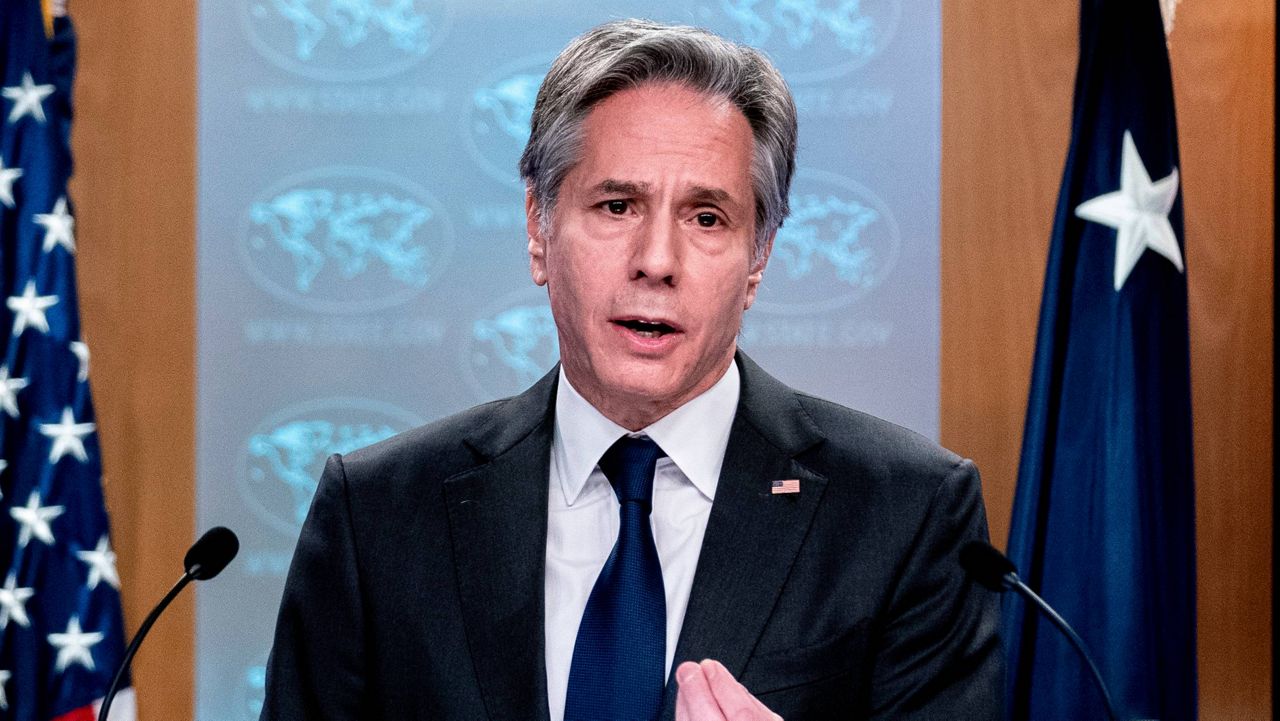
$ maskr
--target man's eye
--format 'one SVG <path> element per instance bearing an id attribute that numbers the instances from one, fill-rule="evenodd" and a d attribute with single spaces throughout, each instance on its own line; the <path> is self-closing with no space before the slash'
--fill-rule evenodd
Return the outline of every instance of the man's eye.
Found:
<path id="1" fill-rule="evenodd" d="M 621 200 L 612 200 L 605 203 L 606 208 L 611 214 L 620 215 L 626 212 L 628 208 L 627 201 Z"/>
<path id="2" fill-rule="evenodd" d="M 697 223 L 702 227 L 708 228 L 716 226 L 719 222 L 719 218 L 715 214 L 707 212 L 709 213 L 701 213 L 696 216 Z"/>

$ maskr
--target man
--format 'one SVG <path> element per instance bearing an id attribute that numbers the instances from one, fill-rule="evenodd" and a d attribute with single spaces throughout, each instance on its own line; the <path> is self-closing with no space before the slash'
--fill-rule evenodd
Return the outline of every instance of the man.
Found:
<path id="1" fill-rule="evenodd" d="M 628 21 L 604 24 L 573 41 L 554 63 L 539 93 L 521 169 L 526 185 L 531 278 L 548 291 L 560 342 L 562 364 L 521 396 L 494 402 L 328 462 L 297 548 L 280 613 L 262 717 L 265 721 L 360 719 L 987 719 L 999 717 L 1001 678 L 996 599 L 964 578 L 956 558 L 963 543 L 987 536 L 978 479 L 972 464 L 901 428 L 791 390 L 769 376 L 735 348 L 742 315 L 755 299 L 776 230 L 785 216 L 797 138 L 794 104 L 778 72 L 759 53 L 692 28 Z"/>

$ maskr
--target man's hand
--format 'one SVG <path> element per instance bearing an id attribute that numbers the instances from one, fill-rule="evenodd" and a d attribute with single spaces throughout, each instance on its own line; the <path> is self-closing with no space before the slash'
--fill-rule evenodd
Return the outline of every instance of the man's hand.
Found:
<path id="1" fill-rule="evenodd" d="M 713 660 L 705 660 L 700 663 L 686 662 L 677 667 L 676 676 L 679 685 L 676 704 L 676 721 L 783 721 L 781 717 L 771 711 L 734 678 L 722 664 Z"/>

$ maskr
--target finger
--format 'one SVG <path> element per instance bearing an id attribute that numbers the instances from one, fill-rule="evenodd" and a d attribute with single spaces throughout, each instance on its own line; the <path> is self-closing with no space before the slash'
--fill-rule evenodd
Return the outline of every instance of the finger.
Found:
<path id="1" fill-rule="evenodd" d="M 722 713 L 715 699 L 702 669 L 698 664 L 691 662 L 684 662 L 677 668 L 676 677 L 678 682 L 677 701 L 677 721 L 727 721 Z"/>
<path id="2" fill-rule="evenodd" d="M 727 719 L 780 719 L 733 677 L 731 673 L 719 662 L 714 660 L 704 660 L 701 664 L 703 674 L 719 708 Z"/>

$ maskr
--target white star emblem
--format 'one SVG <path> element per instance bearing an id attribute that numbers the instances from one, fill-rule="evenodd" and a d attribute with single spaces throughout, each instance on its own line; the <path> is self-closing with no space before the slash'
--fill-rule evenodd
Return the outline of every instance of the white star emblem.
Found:
<path id="1" fill-rule="evenodd" d="M 83 382 L 88 380 L 89 374 L 90 352 L 87 343 L 80 341 L 71 341 L 69 345 L 70 349 L 77 358 L 79 362 L 79 367 L 77 375 L 78 382 Z"/>
<path id="2" fill-rule="evenodd" d="M 46 119 L 42 105 L 42 101 L 54 92 L 55 87 L 51 84 L 35 85 L 30 72 L 25 72 L 20 86 L 13 86 L 5 87 L 2 92 L 3 96 L 15 102 L 8 118 L 8 123 L 13 123 L 28 113 L 32 115 L 41 123 L 45 123 Z"/>
<path id="3" fill-rule="evenodd" d="M 1153 182 L 1137 150 L 1130 132 L 1126 130 L 1123 137 L 1122 159 L 1119 190 L 1096 197 L 1079 205 L 1075 211 L 1078 217 L 1117 229 L 1114 271 L 1114 287 L 1119 292 L 1146 249 L 1150 249 L 1166 258 L 1182 273 L 1184 268 L 1181 252 L 1168 216 L 1178 193 L 1179 173 L 1175 167 L 1167 177 Z"/>
<path id="4" fill-rule="evenodd" d="M 20 588 L 16 586 L 16 576 L 11 572 L 8 577 L 4 586 L 0 588 L 0 630 L 6 629 L 11 618 L 21 627 L 30 627 L 30 620 L 26 611 L 25 604 L 34 594 L 34 590 L 30 588 Z"/>
<path id="5" fill-rule="evenodd" d="M 64 506 L 41 506 L 38 492 L 33 490 L 25 507 L 10 508 L 10 514 L 21 526 L 18 537 L 18 548 L 25 548 L 33 535 L 47 545 L 52 545 L 55 541 L 49 523 L 64 513 Z"/>
<path id="6" fill-rule="evenodd" d="M 18 418 L 19 414 L 17 403 L 17 392 L 22 390 L 30 384 L 26 378 L 11 378 L 9 369 L 7 365 L 0 365 L 0 407 L 13 418 Z"/>
<path id="7" fill-rule="evenodd" d="M 10 208 L 15 207 L 15 200 L 13 194 L 13 183 L 22 176 L 24 171 L 20 168 L 14 167 L 6 167 L 2 157 L 0 157 L 0 203 Z"/>
<path id="8" fill-rule="evenodd" d="M 48 321 L 45 311 L 59 302 L 58 296 L 37 296 L 34 280 L 28 280 L 22 295 L 9 297 L 6 302 L 8 307 L 16 314 L 14 324 L 13 335 L 18 337 L 29 325 L 43 333 L 49 333 Z"/>
<path id="9" fill-rule="evenodd" d="M 0 670 L 0 710 L 7 710 L 9 706 L 4 686 L 11 676 L 11 672 L 4 670 Z"/>
<path id="10" fill-rule="evenodd" d="M 33 222 L 44 227 L 45 231 L 42 247 L 42 252 L 48 252 L 58 245 L 63 246 L 70 253 L 75 254 L 74 227 L 74 217 L 67 212 L 67 202 L 65 196 L 61 196 L 49 214 L 33 214 Z"/>
<path id="11" fill-rule="evenodd" d="M 89 572 L 86 586 L 93 591 L 102 579 L 114 588 L 119 589 L 119 580 L 116 567 L 116 554 L 110 550 L 108 537 L 104 534 L 100 539 L 95 550 L 91 551 L 76 551 L 77 558 L 89 565 Z"/>
<path id="12" fill-rule="evenodd" d="M 56 463 L 69 452 L 82 463 L 89 459 L 83 443 L 83 438 L 95 430 L 97 424 L 91 423 L 76 423 L 71 407 L 65 407 L 59 423 L 39 423 L 39 432 L 53 440 L 49 463 Z"/>
<path id="13" fill-rule="evenodd" d="M 104 639 L 104 634 L 97 632 L 84 633 L 81 629 L 78 616 L 72 616 L 64 633 L 52 633 L 47 637 L 50 644 L 57 648 L 56 671 L 61 672 L 74 663 L 82 666 L 91 671 L 94 670 L 94 663 L 90 648 Z"/>

